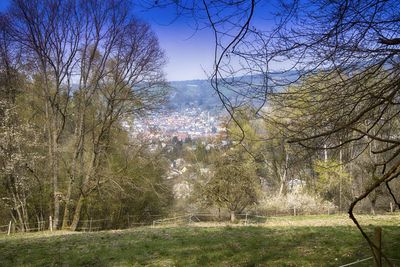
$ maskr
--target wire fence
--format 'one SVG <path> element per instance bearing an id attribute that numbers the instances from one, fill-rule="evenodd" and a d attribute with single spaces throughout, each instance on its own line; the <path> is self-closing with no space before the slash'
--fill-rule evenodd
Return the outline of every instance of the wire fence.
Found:
<path id="1" fill-rule="evenodd" d="M 371 247 L 373 252 L 373 256 L 362 259 L 357 259 L 356 261 L 352 262 L 339 266 L 340 267 L 345 267 L 350 266 L 357 265 L 360 263 L 372 260 L 374 264 L 374 266 L 378 267 L 382 267 L 385 260 L 389 265 L 390 266 L 398 266 L 394 263 L 396 262 L 400 262 L 400 259 L 390 258 L 385 255 L 384 254 L 382 250 L 382 242 L 383 244 L 382 235 L 382 228 L 380 227 L 375 227 L 374 234 L 374 238 L 370 240 L 374 243 L 374 247 Z"/>
<path id="2" fill-rule="evenodd" d="M 126 216 L 125 220 L 119 221 L 110 218 L 98 219 L 92 219 L 80 220 L 77 227 L 76 227 L 75 231 L 95 231 L 117 229 L 125 229 L 142 226 L 150 226 L 152 223 L 152 219 L 144 222 L 139 222 L 132 219 L 134 218 Z M 32 232 L 47 231 L 53 231 L 52 220 L 50 217 L 48 221 L 41 221 L 25 223 L 21 223 L 12 221 L 6 225 L 0 225 L 0 234 L 8 234 Z M 68 220 L 66 222 L 68 226 L 63 228 L 63 230 L 71 230 L 71 225 L 72 221 Z M 64 222 L 60 222 L 61 225 Z"/>
<path id="3" fill-rule="evenodd" d="M 135 215 L 127 215 L 123 221 L 116 223 L 115 219 L 107 218 L 103 219 L 93 218 L 84 220 L 80 220 L 78 226 L 75 230 L 78 231 L 91 232 L 103 230 L 118 229 L 127 229 L 145 226 L 157 227 L 180 226 L 185 226 L 204 223 L 227 223 L 231 219 L 229 214 L 199 213 L 190 213 L 188 214 L 180 214 L 167 218 L 162 218 L 162 215 L 148 215 L 147 218 L 153 219 L 142 222 L 136 220 L 141 216 Z M 5 225 L 0 225 L 0 234 L 5 234 L 9 235 L 18 232 L 29 232 L 52 231 L 52 220 L 50 216 L 49 221 L 39 221 L 32 223 L 19 224 L 11 221 Z M 275 219 L 279 220 L 279 216 L 272 216 L 260 215 L 252 213 L 244 213 L 240 214 L 235 214 L 235 224 L 240 225 L 253 225 L 262 224 Z M 344 267 L 351 266 L 370 261 L 376 261 L 375 257 L 368 257 L 363 259 L 359 259 L 353 262 L 342 265 L 339 267 Z M 399 263 L 400 259 L 385 258 L 393 262 Z M 381 242 L 380 236 L 378 241 L 373 242 Z M 71 221 L 67 221 L 68 225 L 70 225 Z M 376 266 L 381 266 L 383 265 L 378 265 L 375 263 Z M 379 244 L 379 248 L 381 248 L 381 244 Z M 392 242 L 390 245 L 393 246 Z M 399 246 L 400 244 L 395 244 Z"/>
<path id="4" fill-rule="evenodd" d="M 196 213 L 178 214 L 165 218 L 165 215 L 159 214 L 130 214 L 114 218 L 88 218 L 79 221 L 75 231 L 95 231 L 117 229 L 126 229 L 143 226 L 180 225 L 198 223 L 205 223 L 230 222 L 230 214 L 226 213 L 204 213 L 198 212 Z M 279 221 L 281 217 L 309 215 L 330 215 L 337 214 L 338 210 L 331 210 L 326 213 L 315 213 L 303 210 L 298 210 L 294 209 L 288 210 L 268 209 L 270 210 L 255 211 L 239 214 L 235 214 L 235 223 L 247 225 L 252 224 L 262 224 L 268 222 Z M 20 232 L 51 231 L 52 227 L 51 217 L 49 220 L 45 220 L 21 224 L 13 221 L 8 224 L 0 225 L 0 234 L 10 234 Z M 70 226 L 72 221 L 67 219 L 66 223 L 60 222 L 62 224 Z M 69 230 L 71 227 L 63 227 L 64 230 Z"/>
<path id="5" fill-rule="evenodd" d="M 343 267 L 352 266 L 358 264 L 362 262 L 368 261 L 373 259 L 373 257 L 369 257 L 364 259 L 359 259 L 356 261 L 346 264 L 340 266 L 338 267 Z"/>
<path id="6" fill-rule="evenodd" d="M 126 229 L 143 226 L 151 226 L 175 224 L 189 224 L 203 222 L 225 222 L 230 220 L 229 214 L 197 213 L 192 213 L 188 214 L 180 214 L 167 218 L 160 214 L 133 215 L 126 215 L 120 218 L 91 218 L 79 221 L 75 231 L 95 231 L 115 229 Z M 49 219 L 40 221 L 21 223 L 12 221 L 8 224 L 0 225 L 0 234 L 11 234 L 19 232 L 53 231 L 53 222 L 51 216 Z M 272 216 L 265 216 L 247 213 L 248 214 L 236 214 L 236 221 L 239 223 L 252 224 L 265 222 L 265 221 Z M 63 230 L 70 230 L 71 220 L 67 220 L 64 224 L 61 220 L 60 224 L 68 225 L 68 227 L 64 227 Z M 283 216 L 287 214 L 279 214 Z"/>
<path id="7" fill-rule="evenodd" d="M 353 262 L 338 266 L 341 267 L 345 267 L 350 266 L 357 265 L 363 262 L 372 261 L 370 262 L 374 261 L 374 257 L 366 257 L 368 258 L 360 259 L 359 259 Z M 390 258 L 387 259 L 389 260 L 393 263 L 400 262 L 400 259 Z M 397 264 L 393 266 L 398 266 Z M 376 267 L 376 264 L 375 265 Z"/>
<path id="8" fill-rule="evenodd" d="M 126 229 L 144 226 L 176 225 L 181 225 L 205 222 L 209 222 L 213 223 L 218 222 L 225 222 L 230 221 L 229 215 L 225 214 L 199 213 L 192 213 L 190 214 L 180 214 L 167 218 L 163 218 L 163 215 L 148 215 L 146 221 L 138 221 L 139 216 L 135 215 L 127 215 L 122 220 L 118 220 L 110 218 L 106 218 L 100 219 L 96 218 L 81 220 L 75 230 L 76 231 L 86 231 L 90 232 L 95 231 L 117 229 Z M 4 225 L 0 225 L 0 234 L 13 234 L 19 232 L 53 231 L 53 223 L 50 216 L 49 220 L 23 223 L 17 223 L 12 221 L 8 224 Z M 249 214 L 236 214 L 236 223 L 249 224 L 263 223 L 271 216 L 264 216 L 247 213 Z M 69 220 L 65 223 L 69 226 L 62 229 L 64 230 L 70 230 L 72 221 Z"/>
<path id="9" fill-rule="evenodd" d="M 236 214 L 233 222 L 229 214 L 224 214 L 202 213 L 193 213 L 191 214 L 187 214 L 160 219 L 153 221 L 152 226 L 160 226 L 177 225 L 181 225 L 197 223 L 225 223 L 230 222 L 239 225 L 252 225 L 263 224 L 270 220 L 281 217 L 286 215 L 278 216 L 270 216 L 260 215 L 249 213 Z"/>

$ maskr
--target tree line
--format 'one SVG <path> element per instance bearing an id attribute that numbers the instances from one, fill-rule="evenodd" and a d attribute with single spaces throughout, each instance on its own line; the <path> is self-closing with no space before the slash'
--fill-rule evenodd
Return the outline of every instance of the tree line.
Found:
<path id="1" fill-rule="evenodd" d="M 162 195 L 165 190 L 161 182 L 157 183 L 162 175 L 161 164 L 154 165 L 158 158 L 151 159 L 140 151 L 140 145 L 131 141 L 128 131 L 120 124 L 155 108 L 163 101 L 165 95 L 162 68 L 166 58 L 148 24 L 131 17 L 129 1 L 78 1 L 74 0 L 60 1 L 35 1 L 17 0 L 12 2 L 9 10 L 1 15 L 0 34 L 0 143 L 1 211 L 6 219 L 10 215 L 22 231 L 29 230 L 29 222 L 46 220 L 50 214 L 53 218 L 53 229 L 65 228 L 76 229 L 89 203 L 106 208 L 114 216 L 118 217 L 127 207 L 123 198 L 135 198 L 135 203 L 142 209 L 151 208 L 154 196 L 149 191 Z M 131 192 L 120 196 L 121 187 Z M 146 184 L 152 180 L 158 185 L 152 187 Z"/>
<path id="2" fill-rule="evenodd" d="M 377 205 L 387 210 L 390 200 L 399 207 L 397 199 L 399 167 L 398 160 L 398 52 L 396 39 L 398 18 L 390 7 L 395 1 L 375 1 L 359 4 L 347 1 L 302 3 L 297 1 L 282 7 L 281 20 L 272 32 L 251 27 L 251 19 L 258 6 L 255 1 L 233 1 L 226 10 L 226 3 L 205 0 L 200 6 L 179 7 L 186 11 L 203 10 L 207 21 L 215 33 L 216 65 L 210 78 L 214 89 L 230 115 L 227 126 L 229 145 L 207 149 L 202 143 L 192 144 L 174 143 L 170 152 L 167 148 L 150 152 L 144 140 L 135 140 L 124 125 L 147 112 L 160 107 L 166 98 L 166 84 L 162 72 L 165 56 L 149 26 L 129 15 L 129 1 L 39 1 L 13 0 L 9 10 L 0 17 L 0 118 L 1 218 L 10 218 L 16 222 L 21 231 L 29 231 L 29 224 L 53 216 L 53 229 L 77 229 L 81 219 L 96 216 L 111 217 L 115 224 L 126 215 L 138 213 L 138 221 L 149 220 L 148 214 L 166 214 L 180 210 L 225 209 L 234 221 L 235 215 L 246 209 L 271 205 L 274 200 L 282 198 L 285 206 L 296 185 L 300 185 L 305 199 L 321 204 L 326 201 L 343 211 L 349 208 L 351 214 L 357 202 L 365 203 L 358 209 L 376 211 Z M 173 182 L 166 179 L 173 160 L 184 158 L 190 165 L 186 174 L 191 192 L 181 206 L 174 197 Z M 279 77 L 270 75 L 271 64 L 284 61 L 290 65 Z M 366 14 L 359 20 L 354 14 Z M 233 25 L 226 31 L 226 23 Z"/>
<path id="3" fill-rule="evenodd" d="M 348 211 L 350 217 L 373 249 L 374 245 L 353 214 L 354 209 L 363 201 L 385 188 L 394 203 L 399 206 L 398 197 L 393 184 L 400 175 L 399 140 L 397 132 L 399 85 L 399 43 L 399 0 L 381 1 L 377 0 L 365 1 L 304 1 L 300 0 L 282 1 L 248 1 L 236 0 L 219 2 L 211 0 L 178 2 L 167 0 L 153 3 L 150 7 L 176 6 L 183 15 L 197 14 L 195 25 L 206 25 L 212 29 L 214 37 L 214 68 L 210 75 L 211 83 L 219 98 L 232 119 L 240 126 L 236 111 L 246 103 L 257 101 L 259 105 L 254 114 L 272 121 L 274 118 L 260 112 L 266 103 L 272 99 L 282 99 L 282 104 L 302 105 L 305 109 L 297 114 L 289 114 L 286 126 L 289 141 L 309 150 L 320 151 L 339 151 L 339 158 L 355 161 L 364 161 L 357 156 L 365 155 L 361 151 L 371 151 L 365 161 L 372 162 L 373 168 L 361 170 L 375 181 L 364 181 L 365 189 L 353 198 Z M 294 93 L 284 90 L 283 96 L 287 95 L 293 100 L 300 97 L 300 102 L 284 100 L 279 96 L 282 88 L 307 82 L 304 92 L 300 91 Z M 279 70 L 282 74 L 297 73 L 288 79 L 274 79 L 270 74 L 272 70 Z M 253 80 L 241 79 L 243 75 L 260 75 L 265 78 L 262 83 Z M 237 97 L 229 97 L 222 89 L 229 88 Z M 244 140 L 245 132 L 242 128 L 240 140 Z M 311 76 L 316 75 L 317 79 L 305 81 Z M 264 19 L 265 25 L 258 22 Z"/>

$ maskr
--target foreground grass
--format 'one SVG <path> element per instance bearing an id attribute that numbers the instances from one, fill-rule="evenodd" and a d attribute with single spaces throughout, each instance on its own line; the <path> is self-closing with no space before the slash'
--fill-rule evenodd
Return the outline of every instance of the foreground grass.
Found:
<path id="1" fill-rule="evenodd" d="M 337 266 L 370 256 L 370 251 L 357 229 L 346 221 L 346 217 L 336 216 L 298 216 L 300 217 L 273 218 L 261 226 L 234 227 L 226 226 L 147 228 L 140 228 L 132 230 L 108 231 L 93 233 L 70 233 L 66 232 L 21 234 L 0 237 L 0 266 L 140 266 L 144 265 L 157 266 Z M 396 216 L 380 217 L 362 217 L 368 232 L 372 233 L 375 224 L 383 227 L 383 250 L 392 258 L 400 258 L 400 217 Z M 371 261 L 354 266 L 373 266 Z"/>

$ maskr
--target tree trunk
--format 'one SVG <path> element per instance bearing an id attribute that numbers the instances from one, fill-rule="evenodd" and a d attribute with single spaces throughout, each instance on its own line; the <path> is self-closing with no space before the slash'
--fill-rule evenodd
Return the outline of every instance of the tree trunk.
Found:
<path id="1" fill-rule="evenodd" d="M 341 174 L 340 172 L 339 189 L 339 212 L 341 215 L 342 211 L 342 182 L 343 168 L 342 161 L 343 163 L 342 157 L 343 159 L 342 150 L 341 148 L 339 151 L 339 158 L 340 168 Z"/>
<path id="2" fill-rule="evenodd" d="M 69 183 L 68 188 L 67 194 L 65 200 L 65 204 L 63 218 L 62 225 L 62 229 L 66 229 L 68 228 L 68 224 L 70 211 L 70 206 L 72 190 L 73 182 L 72 178 L 71 178 Z"/>
<path id="3" fill-rule="evenodd" d="M 94 152 L 92 155 L 91 166 L 91 168 L 85 176 L 82 186 L 81 191 L 78 202 L 76 204 L 74 213 L 73 220 L 70 227 L 72 231 L 75 231 L 78 225 L 80 219 L 80 215 L 84 200 L 86 195 L 90 194 L 93 188 L 91 189 L 89 188 L 89 184 L 91 175 L 95 172 L 97 160 L 97 153 Z"/>
<path id="4" fill-rule="evenodd" d="M 59 224 L 60 210 L 60 194 L 59 190 L 58 169 L 58 159 L 57 154 L 58 147 L 56 133 L 55 129 L 53 127 L 52 148 L 52 173 L 54 200 L 54 214 L 53 225 L 53 229 L 57 229 Z"/>
<path id="5" fill-rule="evenodd" d="M 51 180 L 53 187 L 53 229 L 57 229 L 60 211 L 60 201 L 58 181 L 58 173 L 57 152 L 58 148 L 55 115 L 51 108 L 49 107 L 49 103 L 46 102 L 45 107 L 45 112 L 47 123 L 48 151 L 51 176 Z"/>
<path id="6" fill-rule="evenodd" d="M 370 199 L 371 207 L 371 214 L 374 215 L 375 215 L 376 200 L 375 197 L 374 199 Z"/>
<path id="7" fill-rule="evenodd" d="M 72 223 L 71 224 L 70 228 L 72 231 L 76 231 L 77 228 L 79 223 L 81 210 L 83 205 L 84 199 L 85 199 L 83 195 L 81 194 L 78 201 L 76 206 L 75 209 Z"/>
<path id="8" fill-rule="evenodd" d="M 235 212 L 236 211 L 230 211 L 230 219 L 231 223 L 234 223 L 236 219 Z"/>
<path id="9" fill-rule="evenodd" d="M 286 195 L 287 193 L 287 180 L 288 166 L 289 156 L 287 153 L 285 156 L 285 162 L 283 172 L 280 176 L 280 187 L 279 191 L 278 196 Z"/>
<path id="10" fill-rule="evenodd" d="M 69 226 L 69 221 L 68 223 L 70 213 L 71 203 L 71 195 L 75 180 L 78 175 L 78 160 L 81 161 L 79 174 L 82 174 L 82 170 L 83 168 L 82 164 L 84 140 L 85 140 L 84 124 L 85 114 L 86 110 L 78 109 L 80 114 L 79 118 L 79 122 L 76 127 L 74 132 L 74 136 L 76 141 L 74 155 L 71 166 L 71 174 L 70 179 L 68 184 L 67 193 L 65 200 L 65 206 L 63 218 L 62 229 L 67 229 Z"/>

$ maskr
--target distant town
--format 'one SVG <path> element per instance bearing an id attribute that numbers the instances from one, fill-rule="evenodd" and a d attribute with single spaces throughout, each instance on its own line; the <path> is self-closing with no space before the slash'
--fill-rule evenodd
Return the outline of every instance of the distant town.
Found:
<path id="1" fill-rule="evenodd" d="M 175 137 L 180 141 L 184 141 L 188 139 L 211 138 L 223 134 L 226 130 L 222 123 L 222 115 L 218 114 L 214 112 L 195 107 L 186 107 L 179 110 L 164 110 L 153 113 L 143 118 L 138 119 L 131 123 L 125 122 L 124 126 L 130 129 L 132 136 L 148 140 L 168 141 Z"/>

